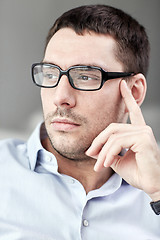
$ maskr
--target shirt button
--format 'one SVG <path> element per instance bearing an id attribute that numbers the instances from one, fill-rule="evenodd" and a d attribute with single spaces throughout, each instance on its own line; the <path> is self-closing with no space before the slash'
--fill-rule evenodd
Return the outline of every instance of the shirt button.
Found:
<path id="1" fill-rule="evenodd" d="M 83 226 L 88 227 L 89 226 L 89 222 L 85 219 L 84 221 L 83 219 Z"/>
<path id="2" fill-rule="evenodd" d="M 72 185 L 73 183 L 74 185 L 75 181 L 74 179 L 70 179 L 69 181 Z"/>
<path id="3" fill-rule="evenodd" d="M 52 157 L 48 156 L 46 156 L 45 159 L 47 162 L 51 162 L 52 161 Z"/>

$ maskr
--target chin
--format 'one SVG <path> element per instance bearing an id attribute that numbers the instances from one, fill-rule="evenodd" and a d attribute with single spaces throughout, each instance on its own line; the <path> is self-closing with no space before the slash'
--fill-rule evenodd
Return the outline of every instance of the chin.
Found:
<path id="1" fill-rule="evenodd" d="M 51 144 L 54 150 L 60 155 L 65 158 L 69 159 L 73 161 L 83 161 L 89 158 L 85 153 L 88 148 L 89 148 L 90 144 L 80 143 L 80 141 L 75 141 L 74 139 L 73 143 L 71 140 L 66 142 L 66 140 L 62 139 L 60 139 L 57 141 L 50 138 L 49 139 Z"/>

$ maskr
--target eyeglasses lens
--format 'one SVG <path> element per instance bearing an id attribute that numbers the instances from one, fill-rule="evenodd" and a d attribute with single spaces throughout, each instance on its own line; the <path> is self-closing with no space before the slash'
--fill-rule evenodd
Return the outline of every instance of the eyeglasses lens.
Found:
<path id="1" fill-rule="evenodd" d="M 74 86 L 75 88 L 80 89 L 88 90 L 97 89 L 100 87 L 101 83 L 101 72 L 99 69 L 88 67 L 74 67 L 68 70 L 70 80 Z M 49 65 L 45 64 L 47 65 L 38 65 L 34 66 L 33 75 L 34 75 L 34 79 L 37 85 L 44 87 L 52 87 L 56 86 L 58 79 L 59 81 L 60 72 L 59 68 L 57 68 L 54 66 Z"/>

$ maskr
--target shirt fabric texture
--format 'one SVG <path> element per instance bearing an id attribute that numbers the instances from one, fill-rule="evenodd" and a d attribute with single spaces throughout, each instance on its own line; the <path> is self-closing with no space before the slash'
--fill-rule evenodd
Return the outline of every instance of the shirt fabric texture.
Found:
<path id="1" fill-rule="evenodd" d="M 87 195 L 81 183 L 72 177 L 59 173 L 58 168 L 57 161 L 54 155 L 44 149 L 41 144 L 40 137 L 41 124 L 39 124 L 27 142 L 11 139 L 0 141 L 0 240 L 129 240 L 156 240 L 160 239 L 160 217 L 155 214 L 150 206 L 151 199 L 142 191 L 127 184 L 118 174 L 114 173 L 108 181 L 100 188 L 89 192 Z"/>

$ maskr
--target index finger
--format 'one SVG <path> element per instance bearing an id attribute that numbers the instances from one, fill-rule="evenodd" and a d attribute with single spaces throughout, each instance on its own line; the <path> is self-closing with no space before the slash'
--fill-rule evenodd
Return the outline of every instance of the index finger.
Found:
<path id="1" fill-rule="evenodd" d="M 128 110 L 131 123 L 131 124 L 138 125 L 146 125 L 145 122 L 144 118 L 142 114 L 142 112 L 136 101 L 133 96 L 130 90 L 127 85 L 126 81 L 124 80 L 121 81 L 121 85 L 120 87 L 122 96 L 124 100 L 126 106 Z"/>

